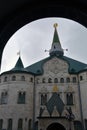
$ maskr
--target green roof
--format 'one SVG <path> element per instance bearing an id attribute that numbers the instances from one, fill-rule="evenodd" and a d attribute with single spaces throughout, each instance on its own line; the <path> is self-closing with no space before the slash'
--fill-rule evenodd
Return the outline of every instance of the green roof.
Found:
<path id="1" fill-rule="evenodd" d="M 65 57 L 67 56 L 62 56 L 60 57 L 56 56 L 56 57 L 65 61 L 69 64 L 69 70 L 68 68 L 69 73 L 75 74 L 79 73 L 79 72 L 84 70 L 87 66 L 87 64 L 81 62 L 73 59 L 71 58 Z M 44 63 L 53 58 L 55 56 L 50 56 L 52 57 L 48 57 L 42 60 L 31 65 L 27 67 L 26 68 L 27 71 L 33 73 L 37 75 L 42 74 L 43 74 L 43 67 Z"/>
<path id="2" fill-rule="evenodd" d="M 53 39 L 53 43 L 58 43 L 59 45 L 60 42 L 57 31 L 56 27 L 55 29 Z"/>

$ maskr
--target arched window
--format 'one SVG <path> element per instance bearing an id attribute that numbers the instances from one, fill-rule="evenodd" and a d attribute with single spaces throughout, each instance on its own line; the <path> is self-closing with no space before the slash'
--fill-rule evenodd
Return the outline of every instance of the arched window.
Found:
<path id="1" fill-rule="evenodd" d="M 73 83 L 76 83 L 76 77 L 73 77 L 72 81 L 73 79 Z"/>
<path id="2" fill-rule="evenodd" d="M 25 104 L 25 92 L 19 92 L 18 95 L 18 104 Z"/>
<path id="3" fill-rule="evenodd" d="M 54 80 L 54 83 L 58 83 L 58 79 L 56 77 Z"/>
<path id="4" fill-rule="evenodd" d="M 47 101 L 47 94 L 41 94 L 41 105 L 46 105 Z"/>
<path id="5" fill-rule="evenodd" d="M 21 80 L 24 81 L 25 81 L 25 76 L 21 76 Z"/>
<path id="6" fill-rule="evenodd" d="M 61 78 L 60 81 L 60 83 L 64 83 L 64 78 Z"/>
<path id="7" fill-rule="evenodd" d="M 50 77 L 48 80 L 48 83 L 52 83 L 52 79 Z"/>
<path id="8" fill-rule="evenodd" d="M 23 119 L 19 119 L 18 122 L 18 129 L 16 130 L 23 130 Z"/>
<path id="9" fill-rule="evenodd" d="M 68 78 L 70 77 L 66 78 L 66 82 L 69 83 L 70 83 L 70 78 Z"/>
<path id="10" fill-rule="evenodd" d="M 84 77 L 80 76 L 80 81 L 84 79 L 82 78 Z"/>
<path id="11" fill-rule="evenodd" d="M 67 105 L 73 105 L 73 94 L 71 93 L 67 93 L 66 96 Z"/>
<path id="12" fill-rule="evenodd" d="M 32 128 L 32 121 L 33 120 L 29 119 L 28 124 L 28 130 L 31 130 Z"/>
<path id="13" fill-rule="evenodd" d="M 8 119 L 8 125 L 7 130 L 12 130 L 12 119 Z"/>
<path id="14" fill-rule="evenodd" d="M 38 77 L 36 81 L 37 83 L 38 84 L 40 79 Z"/>
<path id="15" fill-rule="evenodd" d="M 2 130 L 3 126 L 3 119 L 0 119 L 0 130 Z"/>
<path id="16" fill-rule="evenodd" d="M 42 83 L 45 83 L 45 78 L 43 78 L 42 81 Z"/>
<path id="17" fill-rule="evenodd" d="M 31 82 L 33 82 L 33 78 L 31 76 L 30 81 Z"/>
<path id="18" fill-rule="evenodd" d="M 16 76 L 14 76 L 16 75 L 12 76 L 12 81 L 16 81 Z"/>
<path id="19" fill-rule="evenodd" d="M 8 76 L 4 77 L 4 82 L 7 82 L 7 77 Z"/>

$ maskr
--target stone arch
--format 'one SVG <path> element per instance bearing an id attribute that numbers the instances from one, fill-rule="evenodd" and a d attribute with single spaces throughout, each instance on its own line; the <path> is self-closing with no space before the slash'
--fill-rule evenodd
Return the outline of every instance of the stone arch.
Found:
<path id="1" fill-rule="evenodd" d="M 66 130 L 64 126 L 59 123 L 53 123 L 49 125 L 46 130 L 60 130 L 58 129 L 62 130 Z"/>
<path id="2" fill-rule="evenodd" d="M 41 18 L 58 17 L 70 19 L 75 21 L 81 24 L 86 27 L 87 27 L 87 17 L 86 4 L 84 3 L 72 1 L 67 1 L 67 2 L 63 0 L 59 1 L 51 1 L 45 2 L 47 1 L 40 1 L 37 0 L 33 1 L 29 2 L 31 3 L 26 2 L 25 4 L 21 5 L 21 3 L 18 5 L 20 5 L 19 9 L 18 6 L 13 13 L 11 12 L 5 17 L 3 19 L 1 23 L 0 24 L 0 62 L 1 64 L 1 59 L 3 50 L 7 42 L 12 35 L 19 29 L 25 25 L 35 20 L 41 19 Z M 11 6 L 10 7 L 11 9 Z"/>

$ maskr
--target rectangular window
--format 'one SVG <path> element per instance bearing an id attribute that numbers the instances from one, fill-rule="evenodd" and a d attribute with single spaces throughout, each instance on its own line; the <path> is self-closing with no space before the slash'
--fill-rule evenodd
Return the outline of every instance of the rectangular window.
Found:
<path id="1" fill-rule="evenodd" d="M 2 92 L 1 95 L 1 104 L 7 104 L 8 96 L 7 92 Z"/>
<path id="2" fill-rule="evenodd" d="M 73 105 L 73 94 L 71 93 L 67 93 L 66 95 L 67 105 Z"/>
<path id="3" fill-rule="evenodd" d="M 25 104 L 25 92 L 19 92 L 18 95 L 18 104 Z"/>
<path id="4" fill-rule="evenodd" d="M 47 94 L 41 94 L 41 105 L 46 105 L 47 101 Z"/>

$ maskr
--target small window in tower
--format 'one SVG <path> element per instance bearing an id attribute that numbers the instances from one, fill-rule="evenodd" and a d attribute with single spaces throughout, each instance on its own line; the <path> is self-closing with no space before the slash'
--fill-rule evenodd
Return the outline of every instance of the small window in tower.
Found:
<path id="1" fill-rule="evenodd" d="M 7 82 L 7 77 L 8 76 L 4 77 L 4 82 Z"/>
<path id="2" fill-rule="evenodd" d="M 19 92 L 18 95 L 18 104 L 25 104 L 25 94 L 26 96 L 25 92 Z"/>
<path id="3" fill-rule="evenodd" d="M 43 78 L 42 81 L 42 83 L 45 83 L 45 78 Z"/>
<path id="4" fill-rule="evenodd" d="M 60 81 L 60 83 L 64 83 L 64 78 L 61 78 Z"/>
<path id="5" fill-rule="evenodd" d="M 84 79 L 82 78 L 84 77 L 80 76 L 80 81 Z"/>
<path id="6" fill-rule="evenodd" d="M 56 77 L 54 80 L 54 83 L 58 83 L 58 79 Z"/>
<path id="7" fill-rule="evenodd" d="M 66 82 L 69 83 L 70 83 L 70 78 L 68 78 L 70 77 L 66 78 Z"/>
<path id="8" fill-rule="evenodd" d="M 2 92 L 1 95 L 1 104 L 7 104 L 8 97 L 8 93 L 6 92 Z"/>
<path id="9" fill-rule="evenodd" d="M 33 78 L 31 76 L 30 81 L 31 82 L 33 82 Z"/>
<path id="10" fill-rule="evenodd" d="M 76 83 L 76 77 L 73 77 L 72 81 L 73 79 L 73 83 Z"/>
<path id="11" fill-rule="evenodd" d="M 48 80 L 48 83 L 52 83 L 52 79 L 50 77 Z"/>
<path id="12" fill-rule="evenodd" d="M 16 81 L 16 76 L 14 76 L 16 75 L 12 76 L 12 81 Z"/>
<path id="13" fill-rule="evenodd" d="M 21 76 L 21 80 L 24 81 L 25 81 L 25 76 Z"/>

